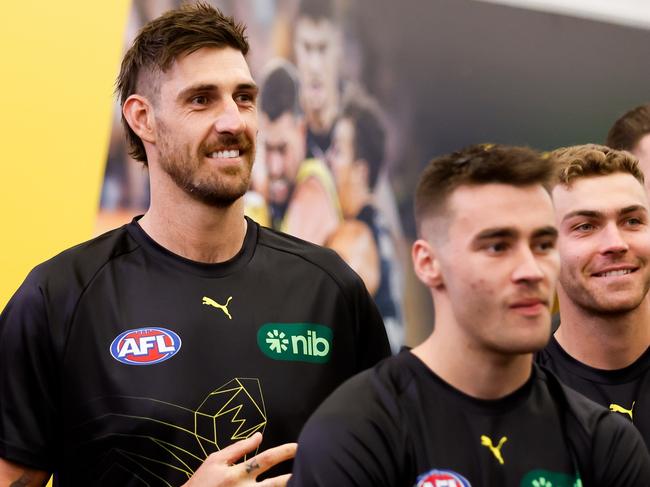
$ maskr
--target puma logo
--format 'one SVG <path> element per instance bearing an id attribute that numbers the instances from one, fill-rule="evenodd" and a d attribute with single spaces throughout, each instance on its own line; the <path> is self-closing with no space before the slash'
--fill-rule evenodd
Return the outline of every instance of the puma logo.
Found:
<path id="1" fill-rule="evenodd" d="M 218 309 L 222 310 L 227 317 L 232 320 L 232 317 L 229 312 L 227 308 L 232 298 L 232 296 L 229 297 L 224 305 L 218 303 L 212 299 L 204 296 L 202 299 L 202 304 L 212 306 Z"/>
<path id="2" fill-rule="evenodd" d="M 492 439 L 485 435 L 481 435 L 481 445 L 487 447 L 493 454 L 499 463 L 502 465 L 504 464 L 504 460 L 500 450 L 505 442 L 507 441 L 507 437 L 501 437 L 497 446 L 493 446 Z"/>
<path id="3" fill-rule="evenodd" d="M 609 405 L 609 409 L 613 412 L 617 412 L 622 414 L 626 414 L 631 418 L 629 419 L 633 420 L 633 410 L 635 402 L 635 400 L 632 404 L 632 407 L 628 410 L 617 404 L 613 403 Z"/>

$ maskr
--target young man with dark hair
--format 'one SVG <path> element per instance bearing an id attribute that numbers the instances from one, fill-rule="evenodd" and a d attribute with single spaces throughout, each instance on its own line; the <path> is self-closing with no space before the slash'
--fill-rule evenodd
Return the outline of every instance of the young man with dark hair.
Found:
<path id="1" fill-rule="evenodd" d="M 425 170 L 417 188 L 415 205 L 419 239 L 413 244 L 412 255 L 416 274 L 431 291 L 436 311 L 435 330 L 423 344 L 386 360 L 346 382 L 321 405 L 302 430 L 291 485 L 306 486 L 531 486 L 573 487 L 583 485 L 604 487 L 645 485 L 650 477 L 650 457 L 637 431 L 622 417 L 613 414 L 560 384 L 556 378 L 533 364 L 533 353 L 546 345 L 550 332 L 550 308 L 559 267 L 552 202 L 545 187 L 552 172 L 551 162 L 530 149 L 484 144 L 433 160 Z"/>
<path id="2" fill-rule="evenodd" d="M 638 160 L 641 168 L 645 174 L 650 174 L 650 104 L 646 104 L 637 107 L 627 112 L 614 123 L 607 136 L 606 145 L 614 149 L 630 151 Z M 650 178 L 646 178 L 646 190 L 648 190 L 650 183 Z"/>
<path id="3" fill-rule="evenodd" d="M 561 263 L 558 291 L 561 323 L 547 347 L 538 355 L 538 361 L 551 370 L 567 385 L 633 423 L 640 431 L 646 443 L 650 447 L 650 306 L 647 295 L 650 284 L 650 219 L 647 194 L 644 189 L 644 177 L 631 153 L 596 145 L 582 145 L 556 150 L 550 156 L 556 163 L 557 180 L 552 193 L 559 232 L 558 246 Z"/>
<path id="4" fill-rule="evenodd" d="M 404 329 L 402 323 L 398 260 L 394 241 L 375 202 L 375 188 L 384 163 L 386 140 L 386 130 L 383 123 L 380 110 L 376 102 L 360 91 L 351 91 L 344 104 L 341 115 L 335 125 L 332 142 L 327 154 L 328 162 L 333 172 L 344 220 L 328 239 L 326 245 L 335 250 L 362 278 L 377 305 L 385 324 L 393 352 L 397 353 L 404 342 Z"/>
<path id="5" fill-rule="evenodd" d="M 271 212 L 271 223 L 274 228 L 317 244 L 322 244 L 338 225 L 341 219 L 340 209 L 335 185 L 331 173 L 322 160 L 313 158 L 305 159 L 306 154 L 305 123 L 300 106 L 298 96 L 299 87 L 295 70 L 288 62 L 274 60 L 269 68 L 262 84 L 261 97 L 261 127 L 264 138 L 263 150 L 267 176 L 267 195 Z"/>
<path id="6" fill-rule="evenodd" d="M 361 280 L 332 252 L 260 226 L 243 216 L 243 196 L 247 189 L 255 153 L 257 126 L 257 89 L 244 56 L 248 49 L 243 27 L 202 2 L 170 11 L 145 26 L 124 58 L 117 86 L 134 156 L 148 165 L 152 199 L 147 213 L 129 224 L 66 251 L 33 269 L 0 316 L 0 485 L 42 486 L 48 472 L 54 472 L 56 486 L 239 486 L 255 484 L 256 475 L 294 454 L 295 444 L 274 448 L 234 465 L 240 457 L 257 449 L 264 433 L 263 449 L 295 440 L 304 421 L 328 393 L 349 376 L 369 366 L 390 352 L 381 319 Z M 286 475 L 260 482 L 268 486 L 286 484 Z"/>

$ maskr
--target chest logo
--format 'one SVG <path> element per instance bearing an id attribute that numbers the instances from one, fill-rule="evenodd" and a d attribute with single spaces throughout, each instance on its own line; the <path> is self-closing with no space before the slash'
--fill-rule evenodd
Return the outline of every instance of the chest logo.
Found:
<path id="1" fill-rule="evenodd" d="M 208 297 L 204 296 L 202 299 L 202 304 L 211 306 L 216 308 L 220 310 L 232 321 L 232 317 L 229 312 L 228 307 L 229 304 L 232 299 L 232 296 L 228 297 L 228 298 L 225 304 L 220 304 Z"/>
<path id="2" fill-rule="evenodd" d="M 631 408 L 629 410 L 617 404 L 613 403 L 609 405 L 609 407 L 610 411 L 619 413 L 624 414 L 629 416 L 630 420 L 633 420 L 633 409 L 635 404 L 635 400 L 632 404 Z"/>
<path id="3" fill-rule="evenodd" d="M 182 342 L 179 336 L 174 332 L 165 328 L 155 327 L 148 327 L 128 330 L 117 336 L 110 345 L 110 352 L 113 358 L 122 363 L 132 365 L 152 365 L 169 359 L 175 355 L 180 350 Z"/>
<path id="4" fill-rule="evenodd" d="M 290 361 L 299 361 L 313 363 L 328 363 L 332 347 L 332 330 L 326 326 L 307 323 L 267 323 L 258 329 L 257 338 L 257 345 L 264 355 L 275 360 Z"/>
<path id="5" fill-rule="evenodd" d="M 471 487 L 471 485 L 467 479 L 455 472 L 448 470 L 431 470 L 419 476 L 415 487 Z"/>
<path id="6" fill-rule="evenodd" d="M 493 444 L 492 439 L 485 435 L 481 435 L 481 445 L 487 447 L 492 453 L 500 464 L 504 465 L 505 462 L 501 453 L 501 449 L 504 444 L 507 440 L 507 437 L 501 437 L 496 447 Z"/>

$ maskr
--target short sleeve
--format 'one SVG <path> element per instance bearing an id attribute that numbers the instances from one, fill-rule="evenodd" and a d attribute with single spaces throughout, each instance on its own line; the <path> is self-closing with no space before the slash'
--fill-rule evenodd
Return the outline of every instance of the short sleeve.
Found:
<path id="1" fill-rule="evenodd" d="M 625 418 L 617 414 L 611 413 L 603 416 L 596 428 L 593 440 L 593 447 L 592 451 L 593 457 L 592 464 L 595 470 L 596 485 L 600 487 L 616 487 L 650 485 L 650 455 L 640 434 L 632 424 Z"/>
<path id="2" fill-rule="evenodd" d="M 293 472 L 289 485 L 293 487 L 353 486 L 391 486 L 396 485 L 403 448 L 399 424 L 372 392 L 369 379 L 374 369 L 353 377 L 333 393 L 317 410 L 306 424 L 298 440 L 298 450 L 294 464 Z"/>
<path id="3" fill-rule="evenodd" d="M 57 436 L 57 420 L 56 408 L 58 389 L 55 385 L 56 367 L 48 320 L 48 314 L 42 290 L 32 272 L 14 295 L 0 315 L 0 457 L 16 463 L 41 470 L 52 471 L 55 466 L 54 440 Z"/>
<path id="4" fill-rule="evenodd" d="M 383 359 L 391 355 L 391 350 L 383 320 L 374 301 L 368 292 L 360 278 L 357 278 L 356 285 L 356 300 L 355 317 L 358 324 L 357 343 L 358 371 L 365 370 L 373 366 Z"/>

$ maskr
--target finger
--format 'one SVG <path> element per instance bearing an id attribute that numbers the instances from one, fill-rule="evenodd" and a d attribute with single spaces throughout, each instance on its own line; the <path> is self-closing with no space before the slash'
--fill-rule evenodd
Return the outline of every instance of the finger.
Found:
<path id="1" fill-rule="evenodd" d="M 258 482 L 258 485 L 262 487 L 285 487 L 292 474 L 287 474 L 273 478 L 265 479 L 264 481 Z"/>
<path id="2" fill-rule="evenodd" d="M 212 454 L 216 461 L 222 462 L 226 464 L 232 464 L 236 462 L 245 455 L 255 450 L 260 444 L 262 440 L 262 433 L 257 432 L 247 439 L 240 440 L 217 452 Z"/>
<path id="3" fill-rule="evenodd" d="M 264 451 L 239 465 L 248 475 L 255 477 L 265 471 L 274 466 L 295 456 L 297 447 L 297 443 L 288 443 Z"/>

